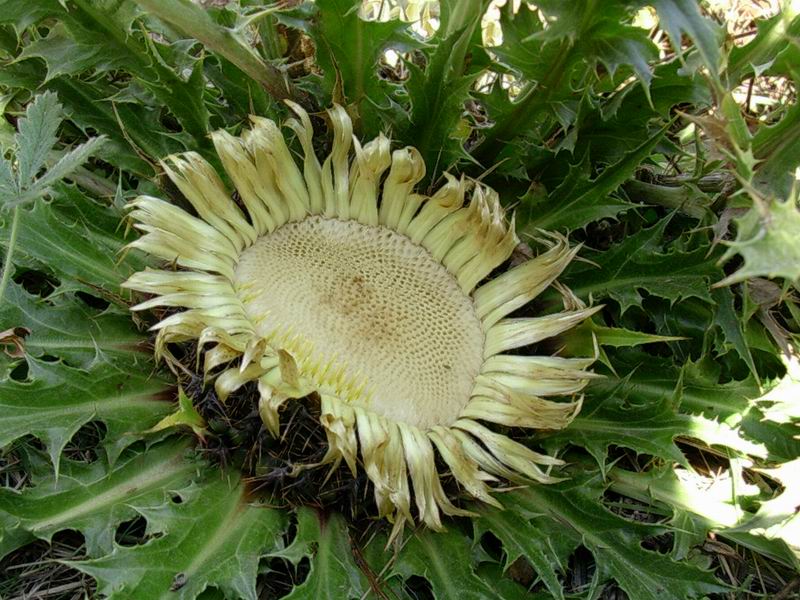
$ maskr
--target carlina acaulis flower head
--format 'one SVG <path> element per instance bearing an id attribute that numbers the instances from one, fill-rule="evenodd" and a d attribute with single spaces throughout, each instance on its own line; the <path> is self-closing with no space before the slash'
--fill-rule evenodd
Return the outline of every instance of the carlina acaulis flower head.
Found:
<path id="1" fill-rule="evenodd" d="M 491 429 L 493 425 L 547 429 L 565 428 L 580 409 L 579 391 L 588 383 L 590 359 L 514 355 L 507 352 L 565 332 L 599 308 L 580 308 L 533 318 L 508 318 L 550 284 L 577 253 L 561 235 L 546 236 L 549 250 L 481 285 L 490 273 L 508 259 L 518 241 L 493 190 L 479 183 L 446 175 L 446 183 L 429 197 L 414 191 L 426 172 L 420 154 L 412 147 L 393 150 L 383 134 L 362 146 L 352 135 L 352 124 L 344 108 L 336 105 L 328 111 L 333 137 L 331 154 L 320 164 L 313 150 L 311 121 L 300 106 L 289 103 L 298 118 L 287 121 L 303 149 L 303 164 L 296 163 L 279 127 L 271 120 L 253 116 L 251 128 L 238 138 L 220 130 L 212 135 L 216 150 L 245 210 L 241 210 L 215 169 L 195 152 L 169 157 L 162 166 L 195 210 L 197 217 L 159 198 L 144 196 L 132 201 L 130 215 L 144 234 L 130 245 L 172 263 L 174 269 L 138 271 L 124 286 L 156 296 L 133 308 L 185 307 L 157 324 L 156 353 L 168 356 L 167 343 L 196 340 L 204 350 L 204 372 L 215 374 L 215 389 L 221 400 L 247 382 L 258 381 L 260 415 L 269 431 L 277 436 L 281 406 L 317 392 L 329 448 L 323 463 L 346 463 L 353 473 L 362 467 L 373 485 L 378 511 L 395 524 L 393 536 L 412 520 L 412 501 L 423 524 L 440 530 L 441 514 L 466 515 L 444 493 L 435 462 L 435 451 L 464 490 L 477 499 L 497 506 L 488 484 L 499 479 L 556 482 L 547 470 L 561 461 L 536 452 Z M 548 397 L 566 395 L 573 399 L 559 402 Z"/>

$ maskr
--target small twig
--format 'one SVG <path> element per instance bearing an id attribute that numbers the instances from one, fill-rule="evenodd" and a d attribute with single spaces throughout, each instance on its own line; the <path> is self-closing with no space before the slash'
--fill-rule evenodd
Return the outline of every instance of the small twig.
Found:
<path id="1" fill-rule="evenodd" d="M 745 112 L 752 115 L 751 105 L 753 86 L 754 88 L 755 77 L 750 77 L 749 83 L 746 96 L 745 107 Z"/>
<path id="2" fill-rule="evenodd" d="M 351 548 L 353 557 L 359 568 L 368 580 L 371 589 L 374 594 L 383 600 L 388 600 L 388 597 L 381 588 L 380 581 L 373 570 L 365 559 L 358 544 L 351 537 Z"/>
<path id="3" fill-rule="evenodd" d="M 784 588 L 773 597 L 773 600 L 785 600 L 791 597 L 791 596 L 796 590 L 800 589 L 800 577 L 793 580 L 787 584 Z"/>
<path id="4" fill-rule="evenodd" d="M 745 31 L 737 33 L 732 36 L 733 39 L 739 39 L 753 35 L 754 35 L 758 32 L 757 28 L 752 28 Z"/>
<path id="5" fill-rule="evenodd" d="M 85 583 L 82 581 L 77 581 L 65 584 L 44 590 L 36 590 L 35 594 L 37 598 L 41 598 L 60 594 L 78 588 L 85 587 Z M 16 596 L 10 600 L 29 600 L 32 596 L 28 594 L 24 594 L 19 596 Z"/>

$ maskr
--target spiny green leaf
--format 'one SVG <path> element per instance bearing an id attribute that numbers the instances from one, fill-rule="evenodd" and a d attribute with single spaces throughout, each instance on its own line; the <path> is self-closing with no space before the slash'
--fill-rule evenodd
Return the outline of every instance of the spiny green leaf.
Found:
<path id="1" fill-rule="evenodd" d="M 728 243 L 729 248 L 720 260 L 728 261 L 737 253 L 744 258 L 744 265 L 716 285 L 723 286 L 762 276 L 771 277 L 783 277 L 796 284 L 800 284 L 800 210 L 794 197 L 782 202 L 776 201 L 771 204 L 766 215 L 756 205 L 737 221 L 737 239 Z"/>
<path id="2" fill-rule="evenodd" d="M 592 354 L 595 339 L 600 346 L 604 345 L 612 347 L 630 347 L 653 343 L 677 341 L 683 338 L 672 336 L 664 336 L 616 327 L 610 327 L 599 325 L 592 319 L 588 319 L 580 325 L 562 334 L 559 339 L 564 341 L 570 354 L 576 356 L 587 356 Z"/>
<path id="3" fill-rule="evenodd" d="M 504 569 L 508 569 L 516 561 L 522 557 L 529 561 L 555 600 L 564 600 L 564 590 L 559 578 L 567 572 L 569 557 L 581 541 L 569 532 L 565 535 L 563 525 L 552 519 L 540 518 L 542 513 L 539 507 L 531 507 L 524 496 L 504 494 L 500 499 L 503 506 L 502 510 L 481 507 L 481 516 L 473 522 L 477 538 L 487 532 L 493 533 L 502 543 L 505 554 Z"/>
<path id="4" fill-rule="evenodd" d="M 9 89 L 18 90 L 37 90 L 44 79 L 44 74 L 39 67 L 39 61 L 32 61 L 12 62 L 4 61 L 3 67 L 0 71 L 0 84 Z"/>
<path id="5" fill-rule="evenodd" d="M 85 539 L 89 556 L 96 556 L 112 552 L 116 525 L 137 516 L 133 507 L 167 502 L 175 491 L 183 489 L 190 483 L 196 471 L 205 465 L 186 459 L 188 443 L 173 439 L 144 450 L 128 451 L 112 466 L 103 458 L 88 464 L 66 460 L 62 462 L 59 478 L 52 477 L 20 492 L 0 487 L 0 556 L 4 556 L 9 552 L 36 538 L 49 541 L 54 533 L 66 529 L 81 531 Z"/>
<path id="6" fill-rule="evenodd" d="M 633 150 L 627 153 L 617 162 L 606 167 L 593 181 L 586 174 L 586 159 L 571 169 L 565 180 L 545 198 L 541 198 L 536 202 L 529 202 L 520 213 L 525 214 L 523 231 L 532 233 L 537 229 L 576 229 L 601 218 L 614 216 L 633 205 L 612 196 L 619 186 L 634 175 L 636 169 L 651 153 L 666 131 L 666 127 L 660 130 Z"/>
<path id="7" fill-rule="evenodd" d="M 501 12 L 500 19 L 503 35 L 503 43 L 498 46 L 491 48 L 492 53 L 498 58 L 499 62 L 518 75 L 536 81 L 542 81 L 547 70 L 547 63 L 553 64 L 553 54 L 543 51 L 547 46 L 534 35 L 543 31 L 543 23 L 538 17 L 537 11 L 528 5 L 521 5 L 520 10 L 515 13 L 512 6 L 506 5 Z"/>
<path id="8" fill-rule="evenodd" d="M 730 437 L 731 443 L 737 445 L 731 431 L 738 431 L 738 436 L 744 439 L 741 450 L 747 452 L 746 446 L 753 443 L 764 445 L 773 459 L 787 460 L 800 453 L 800 440 L 792 440 L 792 427 L 766 421 L 762 412 L 770 404 L 766 400 L 761 410 L 754 401 L 761 395 L 757 384 L 752 378 L 720 382 L 720 368 L 709 359 L 697 363 L 687 362 L 681 369 L 668 361 L 661 360 L 649 355 L 633 354 L 614 360 L 615 370 L 623 376 L 606 375 L 605 379 L 591 383 L 586 401 L 586 406 L 598 406 L 601 413 L 605 410 L 603 403 L 606 394 L 614 393 L 619 400 L 629 400 L 623 404 L 613 403 L 608 406 L 612 413 L 610 425 L 615 421 L 628 424 L 626 412 L 631 411 L 647 421 L 648 410 L 653 414 L 668 404 L 681 411 L 668 420 L 683 430 L 682 435 L 704 439 L 700 434 L 708 427 L 709 435 L 715 431 Z M 649 425 L 658 429 L 658 423 L 654 420 Z M 589 413 L 585 410 L 581 416 L 586 419 Z M 695 419 L 700 416 L 704 417 L 700 422 Z M 587 427 L 593 427 L 590 420 Z"/>
<path id="9" fill-rule="evenodd" d="M 226 103 L 210 108 L 213 112 L 212 119 L 226 124 L 233 125 L 245 119 L 247 115 L 252 114 L 262 115 L 271 114 L 274 110 L 271 99 L 262 88 L 240 69 L 220 56 L 211 55 L 206 57 L 203 63 L 207 80 L 220 91 L 220 96 Z"/>
<path id="10" fill-rule="evenodd" d="M 767 75 L 787 77 L 797 83 L 800 79 L 800 47 L 795 41 L 786 45 L 776 56 L 774 60 L 764 72 Z"/>
<path id="11" fill-rule="evenodd" d="M 204 8 L 187 0 L 135 0 L 139 5 L 181 32 L 197 39 L 211 50 L 217 53 L 235 65 L 264 87 L 272 96 L 278 99 L 293 97 L 292 87 L 277 67 L 265 61 L 252 49 L 241 35 L 217 24 L 211 19 Z"/>
<path id="12" fill-rule="evenodd" d="M 117 102 L 116 98 L 125 91 L 101 81 L 85 82 L 71 78 L 61 77 L 50 81 L 47 87 L 56 91 L 60 99 L 70 111 L 70 120 L 83 129 L 93 129 L 109 137 L 104 157 L 106 161 L 122 169 L 143 176 L 153 176 L 155 161 L 169 154 L 183 151 L 188 148 L 187 136 L 168 131 L 164 126 L 160 117 L 161 109 L 153 102 Z"/>
<path id="13" fill-rule="evenodd" d="M 751 351 L 747 344 L 743 324 L 743 317 L 736 313 L 735 306 L 735 296 L 729 288 L 715 288 L 711 294 L 716 305 L 715 322 L 721 329 L 727 343 L 731 345 L 746 364 L 754 377 L 758 379 L 758 374 Z"/>
<path id="14" fill-rule="evenodd" d="M 784 489 L 773 498 L 762 503 L 755 515 L 749 520 L 737 526 L 733 531 L 741 531 L 750 532 L 762 535 L 768 539 L 781 540 L 787 544 L 794 554 L 797 561 L 800 561 L 800 515 L 797 508 L 800 504 L 800 458 L 769 469 L 762 469 L 761 472 L 782 485 Z"/>
<path id="15" fill-rule="evenodd" d="M 614 514 L 603 507 L 600 499 L 603 489 L 597 477 L 577 477 L 569 481 L 554 485 L 530 485 L 527 489 L 504 494 L 504 503 L 513 511 L 519 511 L 529 519 L 529 515 L 538 515 L 530 521 L 532 526 L 546 519 L 555 521 L 561 530 L 561 535 L 568 538 L 575 547 L 582 543 L 593 553 L 597 567 L 595 585 L 604 583 L 612 579 L 632 598 L 639 600 L 685 600 L 724 590 L 711 573 L 684 562 L 678 562 L 656 552 L 644 550 L 641 545 L 643 538 L 661 533 L 661 527 L 630 521 Z"/>
<path id="16" fill-rule="evenodd" d="M 433 180 L 440 174 L 466 155 L 463 149 L 464 132 L 457 132 L 457 124 L 461 116 L 461 110 L 478 73 L 456 76 L 448 71 L 451 50 L 461 37 L 472 32 L 462 30 L 439 43 L 426 71 L 411 63 L 406 64 L 410 74 L 406 85 L 410 106 L 407 122 L 400 125 L 398 135 L 405 141 L 419 149 L 427 166 L 429 178 Z"/>
<path id="17" fill-rule="evenodd" d="M 16 141 L 17 176 L 20 188 L 27 187 L 33 180 L 44 165 L 48 154 L 58 140 L 56 133 L 62 118 L 62 109 L 55 94 L 46 92 L 35 98 L 33 102 L 27 108 L 25 117 L 19 120 Z"/>
<path id="18" fill-rule="evenodd" d="M 684 414 L 678 410 L 684 386 L 680 378 L 674 381 L 672 390 L 663 389 L 659 395 L 653 395 L 635 371 L 627 370 L 628 374 L 620 379 L 611 376 L 590 384 L 582 410 L 567 430 L 554 433 L 547 443 L 582 445 L 595 459 L 605 473 L 608 448 L 613 445 L 621 446 L 687 466 L 690 462 L 675 443 L 675 438 L 682 437 L 698 439 L 708 444 L 728 447 L 744 454 L 766 457 L 766 450 L 762 445 L 751 442 L 730 426 L 701 416 Z"/>
<path id="19" fill-rule="evenodd" d="M 0 155 L 0 190 L 3 194 L 2 207 L 9 209 L 30 204 L 51 192 L 50 187 L 75 171 L 95 153 L 103 142 L 102 137 L 94 138 L 66 153 L 39 177 L 39 173 L 46 164 L 57 142 L 56 133 L 61 122 L 62 108 L 53 92 L 46 92 L 36 97 L 27 108 L 25 117 L 20 119 L 18 125 L 19 130 L 14 136 L 14 146 L 11 151 L 16 160 L 16 177 L 11 164 L 4 157 Z M 8 255 L 13 255 L 14 246 L 12 242 Z M 18 216 L 15 211 L 13 219 L 17 220 Z"/>
<path id="20" fill-rule="evenodd" d="M 43 299 L 28 293 L 19 285 L 11 283 L 6 290 L 6 300 L 0 308 L 0 320 L 6 327 L 23 327 L 30 332 L 24 339 L 24 351 L 33 357 L 52 356 L 62 359 L 72 366 L 87 367 L 101 354 L 110 355 L 135 352 L 137 348 L 145 339 L 136 329 L 127 311 L 123 312 L 112 308 L 102 312 L 90 308 L 85 302 L 70 294 L 60 294 Z M 129 359 L 137 355 L 132 354 Z"/>
<path id="21" fill-rule="evenodd" d="M 670 554 L 676 560 L 683 560 L 690 556 L 691 549 L 704 541 L 707 535 L 707 529 L 694 514 L 689 511 L 683 510 L 676 507 L 673 512 L 673 518 L 668 522 L 673 532 L 673 547 Z"/>
<path id="22" fill-rule="evenodd" d="M 367 22 L 359 16 L 360 3 L 349 0 L 323 0 L 316 3 L 319 10 L 319 26 L 316 37 L 318 45 L 317 59 L 325 71 L 326 86 L 331 90 L 333 99 L 337 100 L 336 79 L 340 81 L 342 95 L 349 103 L 360 104 L 365 100 L 379 102 L 384 93 L 377 75 L 377 66 L 380 53 L 393 42 L 410 43 L 412 38 L 402 35 L 406 25 L 399 21 L 379 22 Z"/>
<path id="23" fill-rule="evenodd" d="M 649 95 L 649 86 L 653 77 L 650 61 L 654 61 L 657 56 L 657 51 L 645 30 L 616 23 L 613 23 L 610 27 L 604 28 L 601 35 L 595 35 L 587 42 L 589 55 L 594 56 L 596 61 L 601 62 L 613 77 L 621 66 L 630 66 Z"/>
<path id="24" fill-rule="evenodd" d="M 62 450 L 78 429 L 91 420 L 102 420 L 108 430 L 103 442 L 109 459 L 112 463 L 123 449 L 140 437 L 142 433 L 171 411 L 171 405 L 163 400 L 170 384 L 152 374 L 152 364 L 145 362 L 124 361 L 121 365 L 106 361 L 96 361 L 87 371 L 28 357 L 28 380 L 21 382 L 8 378 L 0 381 L 0 411 L 3 415 L 0 425 L 0 448 L 25 435 L 31 434 L 43 441 L 57 471 Z"/>
<path id="25" fill-rule="evenodd" d="M 574 91 L 572 98 L 558 104 L 559 122 L 532 118 L 527 114 L 518 115 L 514 132 L 518 137 L 497 149 L 497 155 L 491 157 L 499 173 L 518 179 L 527 187 L 534 181 L 534 185 L 550 191 L 576 177 L 580 180 L 591 178 L 598 167 L 616 164 L 649 140 L 654 133 L 653 124 L 665 121 L 674 105 L 688 102 L 703 106 L 709 104 L 709 93 L 701 76 L 687 76 L 679 74 L 677 61 L 656 67 L 651 87 L 652 92 L 650 100 L 642 86 L 632 81 L 611 94 L 598 95 L 587 89 L 580 98 Z M 477 96 L 491 117 L 513 110 L 506 90 L 495 84 L 490 93 Z M 648 197 L 629 197 L 627 187 L 632 181 L 629 177 L 625 184 L 625 195 L 607 199 L 609 203 L 627 198 L 639 202 L 648 202 Z M 537 195 L 529 190 L 530 199 L 537 200 Z M 662 138 L 659 144 L 666 147 L 669 142 Z M 572 171 L 570 166 L 577 162 Z"/>
<path id="26" fill-rule="evenodd" d="M 101 136 L 92 138 L 86 142 L 68 151 L 50 167 L 36 180 L 36 189 L 37 193 L 42 194 L 48 193 L 51 186 L 67 176 L 87 161 L 92 156 L 96 155 L 105 140 Z"/>
<path id="27" fill-rule="evenodd" d="M 792 39 L 800 36 L 800 10 L 795 3 L 785 2 L 780 12 L 770 19 L 758 20 L 756 24 L 758 32 L 756 36 L 745 45 L 732 47 L 727 60 L 726 74 L 729 79 L 729 86 L 733 87 L 751 74 L 756 76 L 760 75 L 772 65 L 778 55 L 793 44 Z"/>
<path id="28" fill-rule="evenodd" d="M 607 366 L 613 371 L 613 367 L 603 346 L 614 347 L 632 347 L 646 344 L 677 341 L 684 338 L 672 336 L 663 336 L 617 327 L 607 327 L 596 323 L 594 319 L 587 319 L 583 323 L 559 336 L 559 342 L 563 344 L 565 354 L 571 356 L 591 356 L 598 350 L 598 360 Z"/>
<path id="29" fill-rule="evenodd" d="M 459 128 L 459 123 L 471 90 L 482 69 L 470 63 L 478 63 L 481 18 L 489 2 L 485 0 L 467 3 L 459 2 L 443 2 L 441 6 L 442 20 L 439 30 L 428 47 L 434 46 L 428 53 L 425 68 L 418 66 L 411 61 L 405 62 L 410 74 L 404 88 L 410 105 L 403 122 L 396 124 L 398 136 L 400 140 L 417 148 L 426 162 L 428 179 L 435 182 L 441 173 L 459 161 L 467 157 L 463 147 L 470 129 L 463 127 Z"/>
<path id="30" fill-rule="evenodd" d="M 174 412 L 165 417 L 150 429 L 149 432 L 158 432 L 173 427 L 185 426 L 189 428 L 203 441 L 206 431 L 206 422 L 194 406 L 191 399 L 185 393 L 182 387 L 178 389 L 178 407 Z"/>
<path id="31" fill-rule="evenodd" d="M 64 154 L 37 179 L 33 181 L 14 198 L 6 203 L 9 208 L 27 204 L 51 193 L 51 186 L 66 178 L 84 164 L 91 156 L 96 155 L 99 148 L 105 141 L 104 136 L 93 138 Z"/>
<path id="32" fill-rule="evenodd" d="M 680 371 L 684 387 L 681 403 L 686 410 L 724 420 L 733 419 L 749 413 L 750 400 L 757 398 L 760 394 L 759 386 L 752 377 L 724 382 L 720 381 L 720 365 L 708 356 L 696 362 L 688 361 L 681 366 L 675 365 L 671 366 L 661 361 L 651 361 L 648 378 L 654 389 L 663 387 L 664 383 L 656 383 L 674 380 L 676 372 Z M 761 433 L 753 437 L 765 440 L 772 436 Z"/>
<path id="33" fill-rule="evenodd" d="M 113 60 L 115 65 L 123 65 L 128 72 L 136 78 L 137 83 L 149 91 L 157 99 L 159 110 L 169 110 L 186 133 L 193 137 L 195 146 L 202 150 L 210 148 L 210 142 L 207 138 L 208 128 L 208 111 L 204 102 L 204 88 L 184 76 L 176 66 L 167 64 L 159 53 L 158 45 L 147 32 L 133 26 L 136 15 L 135 6 L 130 2 L 115 3 L 111 6 L 89 0 L 72 0 L 69 9 L 56 0 L 48 3 L 46 16 L 57 18 L 71 38 L 84 47 L 93 45 L 103 50 L 93 55 L 98 61 L 93 64 L 86 60 L 82 62 L 88 67 L 105 69 L 109 65 L 104 61 Z M 102 100 L 107 101 L 114 94 L 106 94 Z M 81 113 L 89 105 L 79 105 Z M 50 80 L 50 86 L 54 85 L 59 78 Z"/>
<path id="34" fill-rule="evenodd" d="M 706 530 L 711 530 L 732 541 L 796 569 L 800 564 L 796 537 L 783 538 L 782 531 L 778 528 L 776 539 L 770 539 L 749 533 L 750 525 L 757 523 L 752 513 L 745 510 L 739 505 L 741 499 L 752 498 L 759 492 L 756 486 L 735 482 L 727 475 L 710 479 L 693 472 L 682 470 L 661 469 L 635 473 L 617 468 L 611 471 L 612 489 L 620 493 L 649 502 L 655 501 L 674 511 L 676 515 L 686 512 L 691 513 L 699 522 L 694 525 Z M 788 502 L 778 511 L 787 517 Z M 786 544 L 790 540 L 796 545 Z M 796 465 L 788 468 L 796 470 Z"/>
<path id="35" fill-rule="evenodd" d="M 496 124 L 484 133 L 484 138 L 475 155 L 483 161 L 512 158 L 503 144 L 521 135 L 531 134 L 541 142 L 553 135 L 555 127 L 569 128 L 573 122 L 577 104 L 604 79 L 611 79 L 620 67 L 631 67 L 642 83 L 645 96 L 652 77 L 650 64 L 656 57 L 654 45 L 647 38 L 645 31 L 626 24 L 629 14 L 623 3 L 603 3 L 601 9 L 597 0 L 582 0 L 574 2 L 548 1 L 535 3 L 547 21 L 547 28 L 543 25 L 536 10 L 524 5 L 515 14 L 511 4 L 506 4 L 501 14 L 503 44 L 490 50 L 505 67 L 521 78 L 521 90 L 515 101 L 495 102 L 489 116 Z M 592 70 L 601 62 L 608 73 L 602 74 Z"/>
<path id="36" fill-rule="evenodd" d="M 69 563 L 74 567 L 97 579 L 99 592 L 111 600 L 192 600 L 208 586 L 217 587 L 228 597 L 256 600 L 257 596 L 255 584 L 259 559 L 278 547 L 287 524 L 286 513 L 275 509 L 250 505 L 242 485 L 235 476 L 212 471 L 201 483 L 180 492 L 182 503 L 166 502 L 134 507 L 148 521 L 147 534 L 160 536 L 141 546 L 129 547 L 117 546 L 111 554 L 97 559 Z"/>
<path id="37" fill-rule="evenodd" d="M 476 575 L 472 566 L 470 542 L 469 538 L 456 530 L 440 533 L 424 530 L 415 532 L 405 543 L 392 567 L 392 572 L 406 579 L 414 575 L 425 578 L 430 582 L 435 597 L 439 600 L 482 600 L 499 597 L 492 584 Z"/>
<path id="38" fill-rule="evenodd" d="M 82 31 L 77 31 L 78 35 L 71 35 L 64 23 L 58 21 L 53 28 L 49 30 L 46 36 L 38 39 L 25 46 L 19 56 L 19 60 L 37 57 L 45 61 L 47 72 L 45 82 L 62 75 L 73 75 L 93 68 L 101 72 L 124 66 L 124 57 L 116 53 L 110 53 L 107 45 L 91 43 L 91 36 L 81 35 Z"/>
<path id="39" fill-rule="evenodd" d="M 0 155 L 0 195 L 7 197 L 14 195 L 17 191 L 16 180 L 13 174 L 11 166 L 9 162 L 4 156 Z"/>
<path id="40" fill-rule="evenodd" d="M 45 18 L 56 14 L 59 7 L 58 0 L 37 0 L 30 2 L 21 3 L 16 0 L 0 0 L 0 23 L 5 23 L 13 25 L 18 32 L 22 31 Z"/>
<path id="41" fill-rule="evenodd" d="M 602 102 L 596 115 L 588 115 L 581 124 L 580 136 L 584 141 L 605 150 L 607 145 L 613 147 L 617 145 L 617 138 L 622 138 L 629 151 L 649 136 L 647 132 L 654 117 L 668 118 L 673 107 L 687 103 L 702 107 L 711 105 L 711 95 L 704 79 L 696 73 L 690 74 L 683 73 L 677 60 L 654 67 L 652 80 L 649 86 L 649 98 L 644 88 L 631 82 Z"/>
<path id="42" fill-rule="evenodd" d="M 61 292 L 69 290 L 81 290 L 94 294 L 107 292 L 106 298 L 118 302 L 119 284 L 134 271 L 143 268 L 143 261 L 138 255 L 128 254 L 120 261 L 121 252 L 124 245 L 124 229 L 119 212 L 90 199 L 74 187 L 59 185 L 54 188 L 52 203 L 38 203 L 30 210 L 21 209 L 18 238 L 18 251 L 14 261 L 48 270 L 62 280 Z M 7 243 L 8 223 L 0 231 L 0 243 Z"/>
<path id="43" fill-rule="evenodd" d="M 667 32 L 678 55 L 683 57 L 683 44 L 682 37 L 684 33 L 693 41 L 705 65 L 714 77 L 718 76 L 720 61 L 720 54 L 717 39 L 716 27 L 712 22 L 701 15 L 697 0 L 652 0 L 652 4 L 657 10 L 661 27 Z"/>
<path id="44" fill-rule="evenodd" d="M 541 0 L 535 5 L 543 11 L 549 22 L 546 30 L 531 34 L 533 38 L 554 39 L 567 37 L 580 48 L 586 60 L 593 63 L 602 62 L 612 76 L 621 65 L 629 65 L 647 89 L 652 76 L 651 69 L 648 63 L 657 57 L 656 48 L 647 35 L 647 31 L 624 23 L 630 17 L 623 3 L 603 3 L 596 0 L 581 0 L 565 3 L 558 0 Z"/>
<path id="45" fill-rule="evenodd" d="M 539 137 L 544 137 L 547 124 L 542 122 L 553 120 L 552 112 L 560 103 L 572 100 L 575 91 L 570 87 L 574 71 L 579 70 L 580 53 L 569 39 L 547 40 L 534 37 L 534 33 L 544 31 L 535 9 L 523 4 L 515 15 L 511 4 L 506 4 L 501 16 L 503 35 L 503 44 L 490 50 L 512 72 L 526 81 L 525 86 L 512 102 L 507 91 L 495 84 L 495 97 L 488 115 L 495 123 L 489 130 L 483 132 L 483 139 L 474 153 L 478 159 L 487 162 L 507 157 L 501 154 L 508 141 L 532 130 L 541 132 Z"/>
<path id="46" fill-rule="evenodd" d="M 298 525 L 297 535 L 290 546 L 270 555 L 289 559 L 295 566 L 305 557 L 310 558 L 311 569 L 305 581 L 293 589 L 286 597 L 293 600 L 316 599 L 344 600 L 362 597 L 366 591 L 364 579 L 354 560 L 346 520 L 338 514 L 323 515 L 308 507 L 300 507 L 297 512 Z"/>
<path id="47" fill-rule="evenodd" d="M 772 126 L 764 126 L 759 129 L 752 138 L 752 147 L 754 158 L 761 162 L 757 165 L 754 181 L 760 188 L 766 190 L 768 194 L 782 198 L 792 196 L 792 186 L 796 184 L 794 172 L 800 163 L 800 106 L 795 104 L 788 107 L 780 120 Z"/>
<path id="48" fill-rule="evenodd" d="M 357 130 L 365 137 L 375 136 L 384 126 L 380 117 L 383 111 L 375 108 L 387 109 L 390 105 L 391 88 L 378 76 L 378 62 L 383 51 L 391 47 L 402 49 L 417 47 L 421 45 L 408 33 L 408 24 L 395 20 L 384 22 L 363 20 L 359 14 L 361 3 L 355 0 L 320 0 L 314 3 L 307 3 L 290 12 L 277 14 L 278 19 L 287 25 L 304 30 L 313 39 L 316 49 L 316 62 L 322 70 L 322 104 L 327 106 L 334 102 L 350 105 Z M 320 77 L 312 75 L 311 80 L 316 82 Z"/>
<path id="49" fill-rule="evenodd" d="M 502 15 L 503 44 L 492 51 L 506 64 L 527 79 L 539 82 L 549 82 L 566 75 L 565 81 L 569 81 L 572 67 L 584 61 L 588 67 L 603 62 L 611 75 L 622 65 L 629 65 L 647 87 L 652 77 L 648 61 L 656 59 L 656 51 L 645 30 L 627 24 L 630 15 L 623 3 L 614 2 L 602 4 L 596 0 L 578 0 L 566 3 L 555 0 L 544 0 L 536 3 L 536 7 L 543 13 L 547 26 L 543 25 L 535 11 L 522 8 L 515 14 L 508 4 Z M 559 75 L 549 72 L 555 63 L 565 72 Z"/>
<path id="50" fill-rule="evenodd" d="M 756 399 L 756 403 L 764 407 L 764 419 L 777 423 L 793 423 L 800 424 L 800 404 L 796 400 L 800 392 L 800 361 L 793 357 L 783 357 L 786 368 L 786 373 L 767 393 Z"/>
<path id="51" fill-rule="evenodd" d="M 683 298 L 695 297 L 711 303 L 710 284 L 719 278 L 721 271 L 715 264 L 714 256 L 708 256 L 708 246 L 686 251 L 675 247 L 670 248 L 664 244 L 664 232 L 670 220 L 666 217 L 653 226 L 628 236 L 621 242 L 602 252 L 587 250 L 581 255 L 599 266 L 594 266 L 588 263 L 573 263 L 563 279 L 580 298 L 588 298 L 590 294 L 595 298 L 611 297 L 619 302 L 623 312 L 632 306 L 640 306 L 643 298 L 639 290 L 645 290 L 650 294 L 675 302 Z"/>
<path id="52" fill-rule="evenodd" d="M 94 39 L 109 51 L 124 56 L 127 69 L 137 77 L 139 83 L 151 92 L 161 104 L 172 112 L 184 130 L 193 137 L 198 148 L 208 148 L 211 141 L 207 139 L 208 127 L 208 112 L 203 99 L 203 90 L 177 72 L 174 66 L 165 63 L 156 44 L 147 33 L 134 30 L 131 26 L 135 13 L 129 10 L 110 10 L 97 5 L 89 0 L 72 0 L 76 8 L 59 17 L 68 23 L 74 23 L 84 41 Z"/>

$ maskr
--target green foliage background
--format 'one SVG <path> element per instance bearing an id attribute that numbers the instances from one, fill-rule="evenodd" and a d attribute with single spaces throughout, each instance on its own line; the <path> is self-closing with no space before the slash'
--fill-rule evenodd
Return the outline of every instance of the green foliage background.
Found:
<path id="1" fill-rule="evenodd" d="M 800 558 L 800 460 L 797 284 L 800 280 L 800 218 L 795 170 L 800 162 L 800 110 L 791 91 L 767 111 L 755 112 L 734 93 L 749 81 L 778 79 L 793 88 L 800 78 L 800 20 L 796 2 L 762 23 L 748 43 L 739 45 L 692 0 L 545 0 L 501 10 L 502 44 L 485 46 L 480 23 L 489 2 L 440 1 L 436 33 L 423 37 L 402 20 L 364 20 L 354 0 L 278 3 L 212 2 L 206 7 L 184 0 L 0 0 L 0 202 L 0 239 L 6 254 L 0 309 L 0 448 L 0 569 L 0 595 L 16 593 L 26 585 L 13 557 L 70 529 L 85 540 L 66 565 L 91 577 L 66 586 L 63 598 L 91 588 L 109 598 L 270 598 L 279 595 L 270 582 L 295 573 L 285 592 L 289 598 L 612 598 L 679 600 L 698 597 L 768 597 L 790 589 Z M 248 494 L 238 472 L 210 466 L 196 451 L 197 438 L 189 427 L 153 427 L 175 412 L 174 422 L 194 423 L 190 407 L 178 404 L 174 378 L 153 364 L 144 326 L 133 321 L 119 285 L 145 258 L 122 250 L 133 234 L 126 229 L 121 207 L 138 193 L 172 194 L 156 161 L 171 153 L 194 149 L 215 163 L 208 132 L 221 127 L 237 134 L 251 113 L 283 119 L 289 97 L 316 114 L 335 101 L 347 107 L 362 140 L 386 131 L 396 145 L 416 145 L 427 163 L 426 185 L 435 186 L 446 170 L 483 178 L 515 212 L 519 234 L 535 248 L 539 229 L 563 231 L 585 247 L 560 280 L 581 302 L 602 302 L 607 308 L 557 343 L 561 353 L 600 357 L 580 415 L 567 430 L 527 440 L 567 458 L 566 482 L 502 493 L 503 511 L 482 507 L 475 521 L 449 521 L 447 533 L 408 532 L 404 545 L 384 550 L 387 534 L 378 523 L 352 523 L 332 509 L 268 507 Z M 122 545 L 116 528 L 138 517 L 146 521 L 145 539 Z M 557 310 L 561 298 L 554 289 L 537 300 L 541 310 Z M 633 21 L 644 8 L 659 21 L 651 31 Z M 79 446 L 90 428 L 99 428 L 97 449 Z M 399 64 L 386 62 L 388 48 L 399 54 Z"/>

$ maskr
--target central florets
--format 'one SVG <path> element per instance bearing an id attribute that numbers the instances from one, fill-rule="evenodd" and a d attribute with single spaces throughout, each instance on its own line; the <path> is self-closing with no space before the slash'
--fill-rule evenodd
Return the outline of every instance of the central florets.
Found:
<path id="1" fill-rule="evenodd" d="M 243 253 L 236 269 L 235 286 L 259 335 L 266 338 L 289 332 L 309 344 L 314 362 L 345 369 L 347 379 L 365 382 L 364 393 L 353 402 L 387 418 L 426 429 L 436 425 L 450 425 L 467 405 L 482 363 L 483 332 L 471 298 L 462 292 L 454 276 L 424 248 L 390 229 L 313 215 L 299 222 L 289 223 L 260 238 Z"/>

